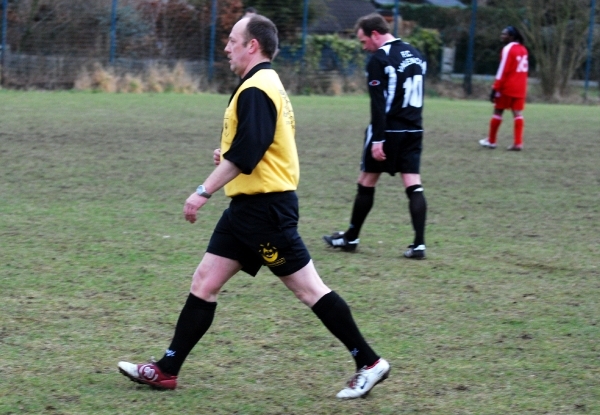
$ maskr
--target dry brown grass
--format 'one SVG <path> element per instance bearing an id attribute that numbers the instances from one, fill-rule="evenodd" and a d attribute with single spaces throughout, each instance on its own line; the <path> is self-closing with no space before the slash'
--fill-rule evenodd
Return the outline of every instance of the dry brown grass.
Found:
<path id="1" fill-rule="evenodd" d="M 83 67 L 74 82 L 74 89 L 103 92 L 136 93 L 150 92 L 155 93 L 169 92 L 182 93 L 210 92 L 227 93 L 234 89 L 239 79 L 223 68 L 218 68 L 217 76 L 210 85 L 205 79 L 188 73 L 183 63 L 179 62 L 173 68 L 163 65 L 152 65 L 144 73 L 134 74 L 127 72 L 120 74 L 111 68 L 105 68 L 97 62 L 90 69 Z M 338 72 L 314 72 L 304 73 L 296 66 L 277 68 L 280 78 L 290 94 L 299 95 L 308 94 L 338 96 L 349 94 L 362 94 L 367 92 L 363 71 L 356 71 L 351 75 L 345 75 Z M 469 96 L 464 92 L 463 81 L 459 79 L 441 80 L 432 77 L 427 80 L 426 91 L 428 96 L 456 99 L 488 100 L 491 82 L 473 79 L 472 92 Z M 600 98 L 595 87 L 585 99 L 582 87 L 573 86 L 557 100 L 552 103 L 600 105 Z M 547 103 L 538 85 L 532 83 L 529 87 L 527 103 Z"/>
<path id="2" fill-rule="evenodd" d="M 151 66 L 145 73 L 137 74 L 126 73 L 122 74 L 118 74 L 112 69 L 106 69 L 100 63 L 95 63 L 90 71 L 84 67 L 77 77 L 74 86 L 75 90 L 91 90 L 101 92 L 137 93 L 150 92 L 158 93 L 162 92 L 193 93 L 200 91 L 201 79 L 193 76 L 187 72 L 183 64 L 179 63 L 172 68 L 159 65 Z"/>
<path id="3" fill-rule="evenodd" d="M 128 73 L 119 79 L 118 90 L 120 91 L 130 93 L 140 93 L 144 92 L 144 84 L 143 79 L 139 76 L 135 76 Z"/>
<path id="4" fill-rule="evenodd" d="M 109 69 L 104 69 L 100 64 L 96 64 L 91 75 L 91 81 L 93 86 L 97 89 L 106 92 L 117 92 L 117 82 L 118 80 L 113 71 Z"/>
<path id="5" fill-rule="evenodd" d="M 353 74 L 347 75 L 334 71 L 315 71 L 303 73 L 299 68 L 293 66 L 277 68 L 278 73 L 286 89 L 290 94 L 342 96 L 347 94 L 366 93 L 366 84 L 363 72 L 357 71 Z"/>

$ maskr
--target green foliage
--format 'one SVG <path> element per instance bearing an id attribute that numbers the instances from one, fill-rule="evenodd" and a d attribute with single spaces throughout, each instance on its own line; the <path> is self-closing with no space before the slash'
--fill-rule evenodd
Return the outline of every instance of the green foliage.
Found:
<path id="1" fill-rule="evenodd" d="M 360 42 L 355 39 L 351 39 L 343 38 L 336 34 L 331 34 L 327 35 L 312 35 L 308 37 L 307 42 L 306 62 L 311 69 L 316 70 L 320 69 L 323 64 L 329 67 L 335 67 L 344 71 L 350 67 L 364 64 L 364 56 Z M 324 62 L 324 60 L 329 60 L 329 62 Z"/>
<path id="2" fill-rule="evenodd" d="M 154 28 L 152 23 L 145 19 L 140 15 L 139 11 L 128 5 L 117 8 L 117 19 L 116 34 L 120 43 L 124 43 L 129 42 L 136 38 L 141 38 L 147 36 L 152 36 L 154 33 Z M 110 27 L 111 21 L 111 15 L 107 14 L 99 16 L 99 25 L 102 27 Z"/>
<path id="3" fill-rule="evenodd" d="M 358 68 L 361 70 L 365 63 L 365 54 L 362 50 L 362 46 L 357 39 L 350 39 L 341 37 L 336 34 L 331 34 L 327 35 L 312 35 L 308 37 L 307 44 L 307 48 L 306 61 L 310 69 L 315 70 L 326 68 L 333 68 L 343 71 L 351 71 Z M 418 28 L 409 36 L 402 39 L 411 44 L 424 54 L 428 64 L 428 72 L 435 73 L 439 71 L 442 42 L 438 31 L 434 29 Z"/>
<path id="4" fill-rule="evenodd" d="M 417 5 L 401 2 L 400 9 L 400 14 L 404 21 L 413 21 L 417 23 L 419 27 L 437 29 L 440 33 L 446 44 L 456 41 L 457 35 L 468 29 L 468 11 L 463 9 L 453 8 L 439 7 L 428 5 Z"/>
<path id="5" fill-rule="evenodd" d="M 281 0 L 277 1 L 267 0 L 247 0 L 243 2 L 245 7 L 255 7 L 259 13 L 268 17 L 276 24 L 280 33 L 280 39 L 290 40 L 298 37 L 301 31 L 304 14 L 304 1 L 292 0 Z M 326 9 L 324 6 L 324 0 L 314 0 L 309 3 L 308 17 L 309 23 L 322 14 Z"/>
<path id="6" fill-rule="evenodd" d="M 409 43 L 418 49 L 424 55 L 427 62 L 427 74 L 437 74 L 440 70 L 440 60 L 442 44 L 442 40 L 438 31 L 433 29 L 416 28 L 410 36 L 403 38 L 403 40 Z"/>

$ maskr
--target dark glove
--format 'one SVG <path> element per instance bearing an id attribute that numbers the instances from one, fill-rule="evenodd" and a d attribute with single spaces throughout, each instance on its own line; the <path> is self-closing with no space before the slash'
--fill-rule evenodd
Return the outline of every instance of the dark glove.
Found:
<path id="1" fill-rule="evenodd" d="M 490 100 L 493 104 L 495 102 L 496 94 L 496 90 L 492 89 L 490 95 Z"/>

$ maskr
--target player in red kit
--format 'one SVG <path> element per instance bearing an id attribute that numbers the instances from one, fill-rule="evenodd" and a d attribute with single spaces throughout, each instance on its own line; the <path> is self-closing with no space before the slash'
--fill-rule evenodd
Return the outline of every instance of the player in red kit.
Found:
<path id="1" fill-rule="evenodd" d="M 492 89 L 490 99 L 494 106 L 494 111 L 491 119 L 488 138 L 478 141 L 481 146 L 491 149 L 497 148 L 497 133 L 502 122 L 502 116 L 505 109 L 512 110 L 514 118 L 514 143 L 506 150 L 513 151 L 521 151 L 523 147 L 523 139 L 524 121 L 522 113 L 524 109 L 527 90 L 528 66 L 528 52 L 523 43 L 523 38 L 517 29 L 512 26 L 507 26 L 502 32 L 500 38 L 505 45 L 501 53 L 501 60 Z"/>

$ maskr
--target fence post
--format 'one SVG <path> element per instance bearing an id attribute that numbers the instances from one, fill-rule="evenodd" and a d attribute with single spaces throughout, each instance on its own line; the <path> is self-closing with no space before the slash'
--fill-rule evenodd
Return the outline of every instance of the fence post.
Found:
<path id="1" fill-rule="evenodd" d="M 110 38 L 110 52 L 109 61 L 110 65 L 113 65 L 115 57 L 116 45 L 116 33 L 117 11 L 117 6 L 118 0 L 113 0 L 112 3 L 111 19 Z"/>
<path id="2" fill-rule="evenodd" d="M 398 27 L 399 7 L 399 0 L 395 0 L 394 8 L 393 12 L 394 24 L 393 33 L 394 37 L 398 38 L 398 33 L 399 29 Z"/>
<path id="3" fill-rule="evenodd" d="M 208 74 L 208 78 L 209 82 L 212 81 L 214 72 L 214 65 L 215 57 L 214 59 L 215 52 L 216 32 L 217 10 L 217 0 L 212 0 L 211 17 L 210 42 L 209 61 Z"/>
<path id="4" fill-rule="evenodd" d="M 304 0 L 303 18 L 302 29 L 302 54 L 301 59 L 303 67 L 304 66 L 306 51 L 307 34 L 308 28 L 308 20 L 309 0 Z"/>
<path id="5" fill-rule="evenodd" d="M 585 73 L 584 96 L 584 100 L 587 101 L 587 95 L 589 84 L 589 80 L 591 68 L 592 53 L 593 39 L 593 32 L 595 21 L 595 0 L 591 0 L 590 21 L 588 39 L 588 47 Z M 599 81 L 600 84 L 600 78 Z"/>
<path id="6" fill-rule="evenodd" d="M 8 23 L 7 20 L 8 0 L 3 0 L 2 26 L 1 51 L 2 52 L 0 60 L 0 86 L 4 86 L 5 70 L 6 56 L 7 34 L 7 27 Z"/>
<path id="7" fill-rule="evenodd" d="M 472 84 L 473 62 L 474 39 L 475 35 L 476 22 L 477 6 L 478 0 L 472 0 L 472 9 L 470 29 L 469 40 L 467 52 L 467 56 L 465 70 L 463 86 L 464 90 L 467 95 L 472 95 Z"/>

